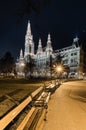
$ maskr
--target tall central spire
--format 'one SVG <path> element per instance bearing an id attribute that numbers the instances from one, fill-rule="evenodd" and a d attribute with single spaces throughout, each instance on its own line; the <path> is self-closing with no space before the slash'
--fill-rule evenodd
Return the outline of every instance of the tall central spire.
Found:
<path id="1" fill-rule="evenodd" d="M 33 37 L 31 33 L 31 30 L 30 21 L 28 21 L 28 24 L 25 38 L 25 48 L 24 57 L 26 57 L 28 55 L 33 55 L 34 53 L 34 46 Z"/>
<path id="2" fill-rule="evenodd" d="M 27 33 L 28 36 L 31 40 L 32 38 L 31 30 L 30 21 L 28 21 L 28 22 Z"/>

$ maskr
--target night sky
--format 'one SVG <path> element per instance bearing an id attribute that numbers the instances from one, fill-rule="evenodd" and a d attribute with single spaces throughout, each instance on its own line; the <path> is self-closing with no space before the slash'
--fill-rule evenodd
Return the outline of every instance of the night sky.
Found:
<path id="1" fill-rule="evenodd" d="M 32 32 L 35 44 L 35 49 L 37 49 L 38 39 L 41 38 L 42 40 L 43 48 L 46 44 L 46 41 L 48 33 L 52 34 L 51 35 L 53 49 L 57 49 L 71 45 L 72 43 L 73 38 L 77 35 L 79 37 L 80 41 L 84 43 L 85 45 L 86 37 L 86 4 L 85 0 L 59 0 L 61 1 L 55 0 L 50 0 L 50 2 L 40 7 L 39 11 L 31 10 L 27 16 L 25 11 L 22 17 L 19 13 L 24 8 L 22 2 L 24 0 L 4 0 L 0 2 L 0 57 L 1 57 L 8 51 L 10 51 L 15 58 L 15 59 L 19 56 L 19 52 L 21 48 L 24 49 L 25 37 L 27 26 L 28 18 L 31 22 L 31 24 Z M 35 5 L 38 1 L 42 1 L 40 0 L 32 0 L 35 1 Z"/>

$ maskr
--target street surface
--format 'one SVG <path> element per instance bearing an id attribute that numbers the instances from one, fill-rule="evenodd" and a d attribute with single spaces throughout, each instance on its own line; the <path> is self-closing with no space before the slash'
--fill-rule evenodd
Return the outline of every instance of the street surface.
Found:
<path id="1" fill-rule="evenodd" d="M 51 97 L 50 101 L 49 102 L 48 108 L 48 112 L 46 116 L 47 121 L 43 121 L 42 127 L 41 130 L 86 130 L 86 80 L 84 81 L 80 81 L 66 82 L 61 85 L 55 92 Z"/>

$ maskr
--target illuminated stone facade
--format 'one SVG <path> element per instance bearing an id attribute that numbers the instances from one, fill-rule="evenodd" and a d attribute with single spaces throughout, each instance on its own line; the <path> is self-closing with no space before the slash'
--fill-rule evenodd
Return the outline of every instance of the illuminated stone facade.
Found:
<path id="1" fill-rule="evenodd" d="M 73 39 L 73 43 L 72 46 L 71 46 L 57 50 L 54 52 L 58 54 L 59 53 L 61 54 L 59 55 L 64 55 L 62 59 L 62 63 L 67 66 L 69 66 L 70 70 L 69 76 L 67 76 L 72 78 L 73 77 L 82 79 L 86 72 L 86 66 L 85 55 L 86 55 L 82 48 L 82 46 L 79 46 L 78 40 L 79 40 L 77 37 Z"/>
<path id="2" fill-rule="evenodd" d="M 33 71 L 31 73 L 33 76 L 38 77 L 38 76 L 41 77 L 50 76 L 50 68 L 49 70 L 50 62 L 50 56 L 51 58 L 51 55 L 54 60 L 58 54 L 62 55 L 63 56 L 62 61 L 63 64 L 69 66 L 70 70 L 69 77 L 75 77 L 79 78 L 84 75 L 85 69 L 84 71 L 85 65 L 83 61 L 84 61 L 84 53 L 81 47 L 79 46 L 78 41 L 79 39 L 77 37 L 73 39 L 73 44 L 71 46 L 57 50 L 54 51 L 52 46 L 51 43 L 51 38 L 49 33 L 48 35 L 47 44 L 45 48 L 46 49 L 43 49 L 41 39 L 39 39 L 39 41 L 38 48 L 36 53 L 34 53 L 35 51 L 34 43 L 32 33 L 31 35 L 31 31 L 30 22 L 28 22 L 27 33 L 26 31 L 25 42 L 25 47 L 24 54 L 23 56 L 23 52 L 21 49 L 20 53 L 20 57 L 17 60 L 16 64 L 16 68 L 18 76 L 23 76 L 24 78 L 25 74 L 24 69 L 26 63 L 29 62 L 30 58 L 34 60 L 35 66 L 33 67 Z M 27 73 L 28 75 L 29 77 L 29 72 Z"/>

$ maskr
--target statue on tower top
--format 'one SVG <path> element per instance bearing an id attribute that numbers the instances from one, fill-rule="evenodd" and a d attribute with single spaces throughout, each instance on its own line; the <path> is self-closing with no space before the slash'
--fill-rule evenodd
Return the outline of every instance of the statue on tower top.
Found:
<path id="1" fill-rule="evenodd" d="M 73 40 L 73 42 L 78 42 L 79 40 L 80 39 L 76 36 Z"/>
<path id="2" fill-rule="evenodd" d="M 73 46 L 74 44 L 77 48 L 79 45 L 79 39 L 77 35 L 73 40 Z"/>

